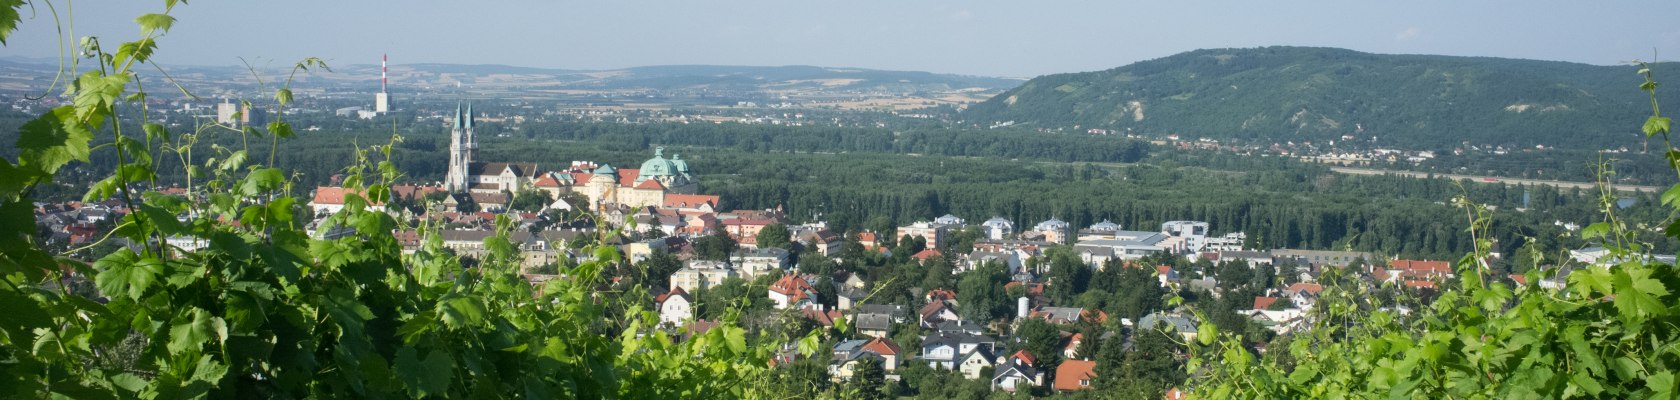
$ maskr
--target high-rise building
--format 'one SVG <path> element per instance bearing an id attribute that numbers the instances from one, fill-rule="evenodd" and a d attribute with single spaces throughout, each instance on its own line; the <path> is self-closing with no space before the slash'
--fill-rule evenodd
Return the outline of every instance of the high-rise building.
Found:
<path id="1" fill-rule="evenodd" d="M 251 104 L 242 102 L 239 121 L 240 121 L 239 127 L 254 126 L 260 126 L 268 123 L 266 110 L 261 108 L 252 106 Z"/>
<path id="2" fill-rule="evenodd" d="M 229 99 L 224 98 L 224 102 L 217 105 L 217 123 L 227 125 L 237 125 L 239 122 L 236 116 L 238 113 L 238 105 L 231 103 Z"/>

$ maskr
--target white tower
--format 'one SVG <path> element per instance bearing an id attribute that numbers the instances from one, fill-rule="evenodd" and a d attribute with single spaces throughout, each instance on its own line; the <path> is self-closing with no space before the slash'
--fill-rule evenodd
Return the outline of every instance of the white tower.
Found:
<path id="1" fill-rule="evenodd" d="M 475 140 L 473 130 L 471 105 L 468 104 L 464 114 L 459 104 L 451 133 L 451 141 L 449 155 L 450 159 L 445 181 L 445 190 L 452 192 L 457 192 L 469 190 L 471 183 L 469 173 L 470 165 L 476 157 L 477 146 Z"/>
<path id="2" fill-rule="evenodd" d="M 381 72 L 381 90 L 376 95 L 375 108 L 374 112 L 382 114 L 390 112 L 389 95 L 387 91 L 388 83 L 387 69 L 388 55 L 382 55 Z"/>

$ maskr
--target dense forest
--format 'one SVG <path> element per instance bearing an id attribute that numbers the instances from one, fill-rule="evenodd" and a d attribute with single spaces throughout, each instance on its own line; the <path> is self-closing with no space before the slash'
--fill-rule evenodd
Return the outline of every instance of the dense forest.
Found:
<path id="1" fill-rule="evenodd" d="M 783 207 L 800 220 L 825 220 L 839 230 L 884 229 L 949 213 L 978 221 L 998 215 L 1025 227 L 1055 217 L 1082 227 L 1106 219 L 1131 229 L 1152 230 L 1169 220 L 1209 221 L 1216 233 L 1246 231 L 1252 244 L 1263 248 L 1357 249 L 1393 256 L 1443 259 L 1467 252 L 1469 243 L 1461 236 L 1463 216 L 1444 212 L 1458 195 L 1508 210 L 1528 209 L 1498 213 L 1500 249 L 1512 253 L 1533 239 L 1549 253 L 1581 246 L 1558 222 L 1585 224 L 1595 217 L 1594 192 L 1546 187 L 1504 186 L 1385 176 L 1351 176 L 1332 173 L 1327 168 L 1278 157 L 1256 157 L 1206 151 L 1148 151 L 1149 145 L 1133 140 L 1049 134 L 1027 136 L 981 132 L 892 132 L 866 129 L 764 127 L 748 125 L 527 124 L 517 131 L 489 122 L 482 130 L 481 159 L 537 162 L 544 168 L 559 168 L 575 159 L 636 166 L 658 145 L 688 161 L 701 176 L 702 191 L 723 196 L 725 208 L 760 209 Z M 275 165 L 296 174 L 305 187 L 327 184 L 351 162 L 352 149 L 390 141 L 391 132 L 353 130 L 345 133 L 305 132 L 284 142 L 286 150 L 274 154 Z M 442 178 L 448 138 L 443 128 L 410 124 L 390 152 L 394 165 L 411 181 L 434 182 Z M 59 175 L 56 185 L 38 188 L 40 199 L 77 198 L 98 173 L 116 162 L 114 154 L 95 153 L 90 166 Z M 224 150 L 195 154 L 199 163 L 238 148 L 245 138 L 233 131 L 211 129 L 201 135 Z M 1632 197 L 1629 219 L 1654 223 L 1664 218 L 1653 194 Z M 249 139 L 249 154 L 266 160 L 270 140 Z M 161 169 L 163 183 L 179 177 L 184 168 Z M 1676 247 L 1659 236 L 1651 239 L 1662 252 Z"/>
<path id="2" fill-rule="evenodd" d="M 1471 57 L 1372 54 L 1333 48 L 1265 47 L 1261 48 L 1197 50 L 1102 71 L 1041 76 L 969 109 L 961 115 L 970 125 L 981 126 L 1006 121 L 1037 128 L 1107 128 L 1157 134 L 1177 133 L 1191 137 L 1253 139 L 1267 142 L 1340 140 L 1346 134 L 1376 146 L 1447 150 L 1462 143 L 1530 147 L 1537 145 L 1590 148 L 1618 147 L 1640 138 L 1637 121 L 1647 97 L 1626 83 L 1634 74 L 1634 68 L 1542 61 Z M 1662 74 L 1680 73 L 1680 68 L 1670 63 L 1652 66 Z"/>

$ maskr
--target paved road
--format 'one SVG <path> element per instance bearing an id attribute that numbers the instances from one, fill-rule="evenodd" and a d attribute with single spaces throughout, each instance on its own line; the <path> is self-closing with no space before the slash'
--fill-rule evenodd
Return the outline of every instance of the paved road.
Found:
<path id="1" fill-rule="evenodd" d="M 1454 180 L 1468 180 L 1485 183 L 1498 183 L 1518 185 L 1547 185 L 1562 188 L 1570 188 L 1591 189 L 1596 188 L 1596 183 L 1528 179 L 1447 174 L 1441 174 L 1437 173 L 1432 176 L 1446 178 Z M 1334 172 L 1347 174 L 1370 175 L 1380 175 L 1389 174 L 1422 178 L 1427 178 L 1433 174 L 1422 172 L 1386 170 L 1340 167 L 1330 167 Z M 1658 192 L 1664 189 L 1653 186 L 1629 185 L 1616 185 L 1615 188 L 1619 191 L 1644 192 Z"/>

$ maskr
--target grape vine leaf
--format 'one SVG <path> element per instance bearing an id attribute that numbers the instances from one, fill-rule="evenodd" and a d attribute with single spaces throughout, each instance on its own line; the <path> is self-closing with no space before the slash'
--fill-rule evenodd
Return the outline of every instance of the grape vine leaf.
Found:
<path id="1" fill-rule="evenodd" d="M 18 9 L 22 7 L 24 3 L 23 0 L 0 0 L 0 45 L 6 45 L 11 32 L 15 30 L 17 25 L 21 18 Z"/>
<path id="2" fill-rule="evenodd" d="M 90 153 L 89 143 L 93 138 L 93 133 L 76 124 L 75 109 L 70 106 L 62 106 L 53 109 L 47 113 L 24 124 L 20 129 L 17 147 L 20 151 L 19 160 L 19 167 L 27 167 L 45 174 L 51 174 L 64 165 L 72 161 L 88 161 Z"/>

